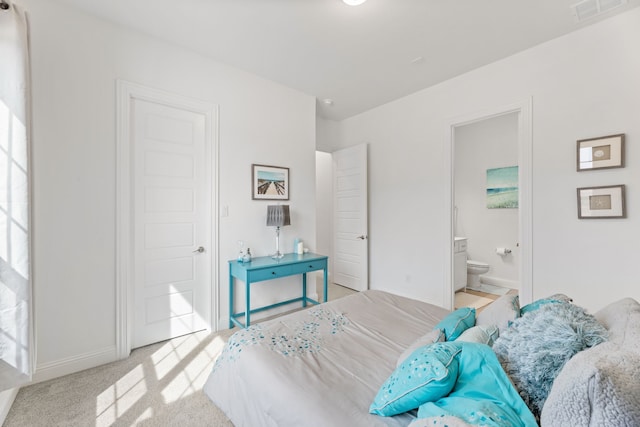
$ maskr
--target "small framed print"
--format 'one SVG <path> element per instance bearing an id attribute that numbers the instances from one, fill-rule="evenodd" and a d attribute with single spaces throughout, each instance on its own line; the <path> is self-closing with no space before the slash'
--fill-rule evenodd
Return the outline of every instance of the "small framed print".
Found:
<path id="1" fill-rule="evenodd" d="M 615 185 L 609 186 L 577 188 L 578 218 L 583 219 L 616 218 L 626 218 L 625 197 L 625 185 Z"/>
<path id="2" fill-rule="evenodd" d="M 289 168 L 264 165 L 252 164 L 252 200 L 289 200 Z"/>
<path id="3" fill-rule="evenodd" d="M 624 150 L 625 134 L 618 134 L 609 136 L 580 140 L 577 141 L 577 171 L 582 171 L 599 169 L 624 167 Z"/>

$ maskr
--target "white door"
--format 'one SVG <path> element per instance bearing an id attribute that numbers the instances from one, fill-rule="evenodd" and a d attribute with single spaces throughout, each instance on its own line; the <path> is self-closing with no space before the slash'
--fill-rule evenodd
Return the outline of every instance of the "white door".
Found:
<path id="1" fill-rule="evenodd" d="M 333 282 L 358 291 L 368 290 L 368 231 L 367 144 L 362 144 L 357 146 L 333 152 L 334 208 L 334 267 Z"/>
<path id="2" fill-rule="evenodd" d="M 211 163 L 210 148 L 206 140 L 206 118 L 204 114 L 180 109 L 158 103 L 134 99 L 131 108 L 131 122 L 133 194 L 133 241 L 135 310 L 132 347 L 138 347 L 208 328 L 210 318 L 211 266 Z"/>

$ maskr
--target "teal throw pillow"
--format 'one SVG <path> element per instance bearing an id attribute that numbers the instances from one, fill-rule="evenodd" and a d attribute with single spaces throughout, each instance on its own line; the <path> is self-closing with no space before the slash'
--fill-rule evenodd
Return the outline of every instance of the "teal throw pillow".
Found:
<path id="1" fill-rule="evenodd" d="M 417 408 L 423 403 L 439 399 L 449 393 L 456 383 L 458 368 L 456 357 L 461 348 L 453 343 L 440 342 L 416 349 L 391 375 L 381 387 L 369 409 L 370 413 L 383 416 L 393 416 Z"/>
<path id="2" fill-rule="evenodd" d="M 440 419 L 445 416 L 455 416 L 470 425 L 478 425 L 490 427 L 538 427 L 536 419 L 516 390 L 500 364 L 496 355 L 489 346 L 482 344 L 456 341 L 455 343 L 462 351 L 455 356 L 459 363 L 459 371 L 457 381 L 455 386 L 448 396 L 444 396 L 436 401 L 426 402 L 420 406 L 417 414 L 418 418 Z"/>
<path id="3" fill-rule="evenodd" d="M 449 314 L 434 327 L 443 331 L 444 331 L 446 341 L 452 341 L 454 340 L 467 329 L 475 325 L 476 317 L 476 312 L 475 308 L 464 307 L 466 308 L 460 308 Z"/>
<path id="4" fill-rule="evenodd" d="M 540 299 L 524 306 L 520 308 L 520 316 L 522 316 L 527 313 L 530 312 L 537 310 L 543 305 L 551 303 L 560 303 L 560 301 L 551 299 Z"/>

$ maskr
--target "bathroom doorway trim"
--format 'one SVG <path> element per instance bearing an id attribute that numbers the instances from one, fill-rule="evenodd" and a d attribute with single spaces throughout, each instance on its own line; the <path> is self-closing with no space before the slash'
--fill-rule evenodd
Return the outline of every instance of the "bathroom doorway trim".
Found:
<path id="1" fill-rule="evenodd" d="M 445 197 L 444 205 L 445 225 L 445 235 L 443 236 L 445 255 L 443 302 L 445 308 L 453 309 L 454 303 L 453 279 L 454 275 L 454 258 L 453 254 L 454 226 L 453 216 L 454 208 L 454 167 L 455 131 L 456 127 L 467 125 L 507 114 L 518 113 L 518 155 L 519 177 L 519 229 L 518 233 L 521 256 L 521 262 L 519 268 L 519 279 L 520 283 L 519 294 L 521 304 L 527 304 L 533 300 L 533 266 L 532 209 L 532 98 L 530 98 L 508 105 L 500 106 L 452 118 L 446 121 L 443 151 L 444 155 Z"/>

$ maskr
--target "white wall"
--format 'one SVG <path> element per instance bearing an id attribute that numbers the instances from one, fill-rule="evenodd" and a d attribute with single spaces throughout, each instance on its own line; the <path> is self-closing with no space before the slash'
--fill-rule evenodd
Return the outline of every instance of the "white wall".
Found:
<path id="1" fill-rule="evenodd" d="M 518 245 L 518 209 L 487 209 L 486 180 L 487 169 L 514 166 L 518 165 L 518 113 L 510 113 L 455 128 L 454 169 L 455 206 L 457 207 L 457 221 L 454 225 L 456 236 L 468 238 L 467 252 L 470 259 L 488 263 L 491 269 L 484 276 L 496 284 L 517 288 L 520 251 Z M 512 250 L 511 254 L 502 257 L 496 254 L 496 247 L 506 247 Z"/>
<path id="2" fill-rule="evenodd" d="M 199 55 L 87 16 L 61 3 L 44 0 L 24 0 L 22 4 L 30 14 L 33 70 L 34 162 L 34 270 L 38 371 L 35 378 L 42 379 L 113 360 L 115 346 L 115 202 L 116 198 L 115 81 L 121 79 L 210 102 L 219 105 L 219 204 L 228 207 L 229 215 L 219 219 L 219 318 L 228 319 L 228 260 L 236 257 L 238 239 L 247 242 L 255 256 L 266 255 L 274 250 L 274 229 L 265 227 L 267 201 L 251 201 L 251 163 L 290 167 L 292 226 L 283 228 L 282 241 L 284 252 L 292 251 L 293 239 L 300 236 L 313 248 L 315 240 L 315 99 L 310 96 L 215 62 Z M 295 296 L 300 292 L 299 277 L 273 283 L 255 285 L 251 300 L 257 305 Z"/>
<path id="3" fill-rule="evenodd" d="M 333 265 L 333 218 L 334 214 L 333 209 L 333 162 L 332 155 L 329 153 L 318 151 L 316 153 L 316 252 L 329 256 L 329 277 L 332 277 Z"/>
<path id="4" fill-rule="evenodd" d="M 316 126 L 316 149 L 323 152 L 332 152 L 339 148 L 340 137 L 339 134 L 341 126 L 339 122 L 333 120 L 325 119 L 321 117 L 317 117 Z"/>
<path id="5" fill-rule="evenodd" d="M 443 301 L 443 279 L 446 266 L 445 237 L 449 219 L 445 217 L 443 183 L 449 178 L 444 175 L 443 150 L 447 124 L 454 118 L 524 102 L 533 97 L 533 297 L 537 298 L 560 292 L 571 295 L 577 303 L 594 310 L 617 298 L 628 296 L 640 299 L 636 267 L 639 252 L 635 236 L 640 235 L 640 198 L 635 197 L 640 179 L 640 152 L 637 148 L 640 140 L 640 55 L 640 8 L 627 12 L 344 121 L 338 133 L 343 147 L 369 142 L 370 206 L 370 277 L 372 289 L 383 289 L 437 303 Z M 575 168 L 576 140 L 617 133 L 627 134 L 627 167 L 621 169 L 576 173 Z M 626 183 L 628 218 L 617 220 L 577 220 L 576 187 Z"/>

